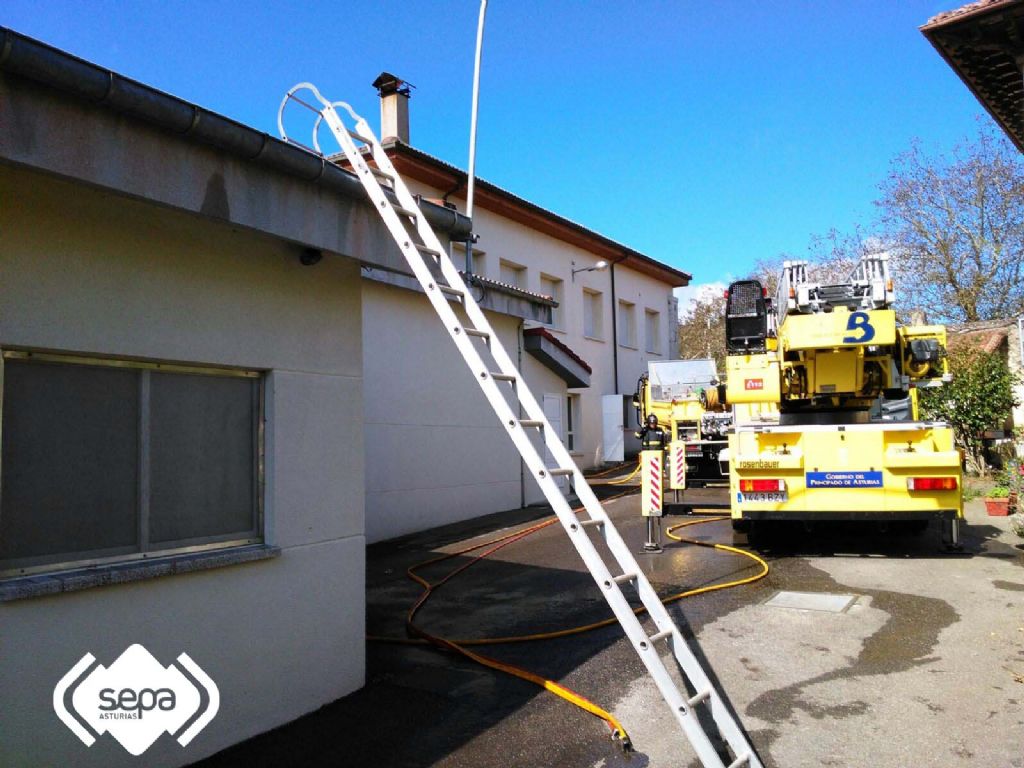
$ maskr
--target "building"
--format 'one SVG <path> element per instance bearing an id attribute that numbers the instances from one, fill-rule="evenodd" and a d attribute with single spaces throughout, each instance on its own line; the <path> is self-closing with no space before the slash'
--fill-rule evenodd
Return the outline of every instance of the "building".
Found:
<path id="1" fill-rule="evenodd" d="M 87 652 L 108 666 L 132 643 L 141 643 L 164 665 L 185 651 L 217 683 L 222 703 L 219 714 L 186 750 L 166 734 L 145 753 L 146 766 L 179 766 L 300 716 L 363 685 L 365 569 L 362 306 L 362 266 L 399 270 L 402 259 L 357 181 L 343 170 L 269 136 L 0 27 L 0 232 L 0 344 L 3 397 L 0 496 L 0 690 L 4 691 L 0 765 L 142 765 L 107 735 L 88 748 L 55 717 L 54 686 Z M 424 202 L 423 211 L 441 233 L 464 237 L 469 223 L 450 210 Z"/>
<path id="2" fill-rule="evenodd" d="M 4 244 L 0 267 L 0 686 L 10 696 L 0 723 L 0 766 L 137 765 L 141 762 L 107 735 L 87 746 L 55 715 L 54 688 L 88 653 L 106 667 L 137 642 L 165 666 L 186 652 L 219 687 L 221 710 L 185 750 L 166 733 L 144 752 L 146 766 L 179 766 L 293 719 L 358 688 L 364 682 L 365 542 L 529 501 L 516 454 L 488 410 L 406 273 L 407 267 L 356 178 L 332 163 L 234 121 L 0 27 L 0 228 Z M 675 312 L 670 289 L 689 277 L 493 187 L 482 185 L 475 289 L 506 346 L 522 355 L 525 373 L 584 466 L 608 458 L 599 415 L 602 393 L 616 399 L 621 439 L 621 402 L 648 357 L 671 355 Z M 396 160 L 424 193 L 419 209 L 446 243 L 467 241 L 471 222 L 443 201 L 444 179 L 459 172 L 406 146 L 394 144 Z M 607 271 L 588 271 L 603 259 L 614 263 Z"/>
<path id="3" fill-rule="evenodd" d="M 477 241 L 467 264 L 465 243 L 454 243 L 454 258 L 470 271 L 508 350 L 519 355 L 523 375 L 578 464 L 586 469 L 636 452 L 630 398 L 648 361 L 677 357 L 677 307 L 672 288 L 687 285 L 691 275 L 653 259 L 485 181 L 477 180 L 473 220 Z M 527 475 L 477 387 L 466 377 L 448 373 L 463 364 L 425 301 L 410 302 L 402 279 L 376 269 L 365 269 L 363 340 L 367 380 L 375 383 L 366 393 L 367 457 L 367 536 L 373 542 L 452 521 L 543 501 L 538 487 Z M 381 143 L 414 194 L 453 209 L 464 202 L 467 173 L 410 145 L 410 91 L 399 78 L 384 72 L 374 83 L 381 96 Z"/>

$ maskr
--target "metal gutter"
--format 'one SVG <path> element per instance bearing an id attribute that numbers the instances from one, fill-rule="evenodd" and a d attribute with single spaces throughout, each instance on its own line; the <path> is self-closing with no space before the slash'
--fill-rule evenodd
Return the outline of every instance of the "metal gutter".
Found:
<path id="1" fill-rule="evenodd" d="M 322 157 L 226 117 L 94 64 L 4 27 L 0 27 L 0 70 L 46 85 L 110 110 L 154 124 L 189 141 L 204 144 L 265 167 L 327 188 L 353 199 L 367 201 L 366 193 L 358 179 L 352 174 Z M 468 237 L 472 229 L 470 218 L 448 208 L 424 201 L 420 209 L 431 226 L 447 233 L 454 239 Z"/>

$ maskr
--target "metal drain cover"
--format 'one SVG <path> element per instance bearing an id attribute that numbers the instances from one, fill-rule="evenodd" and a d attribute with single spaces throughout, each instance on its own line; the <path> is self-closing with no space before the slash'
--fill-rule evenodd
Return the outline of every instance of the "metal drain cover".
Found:
<path id="1" fill-rule="evenodd" d="M 848 594 L 814 593 L 787 591 L 780 591 L 764 604 L 772 607 L 840 613 L 845 611 L 856 600 L 856 596 Z"/>

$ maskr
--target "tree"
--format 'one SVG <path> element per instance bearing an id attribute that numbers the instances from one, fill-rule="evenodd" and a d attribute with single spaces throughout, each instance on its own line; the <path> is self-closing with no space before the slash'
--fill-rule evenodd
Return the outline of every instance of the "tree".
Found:
<path id="1" fill-rule="evenodd" d="M 679 354 L 682 359 L 705 358 L 714 358 L 719 375 L 724 375 L 725 357 L 725 300 L 721 291 L 713 294 L 705 292 L 696 296 L 685 310 L 679 325 Z"/>
<path id="2" fill-rule="evenodd" d="M 921 415 L 925 418 L 944 420 L 952 426 L 958 446 L 963 448 L 969 469 L 981 473 L 985 472 L 987 467 L 984 457 L 983 433 L 987 430 L 1001 428 L 1017 404 L 1013 390 L 1019 379 L 1009 368 L 1005 359 L 998 352 L 990 353 L 971 347 L 959 347 L 948 352 L 953 378 L 952 382 L 939 388 L 919 390 Z"/>
<path id="3" fill-rule="evenodd" d="M 906 311 L 923 308 L 937 322 L 973 321 L 1014 316 L 1024 310 L 1024 164 L 1017 150 L 987 123 L 980 128 L 976 138 L 959 143 L 950 155 L 928 155 L 917 142 L 893 161 L 887 180 L 880 187 L 883 196 L 876 202 L 880 215 L 882 238 L 893 258 L 901 307 Z"/>

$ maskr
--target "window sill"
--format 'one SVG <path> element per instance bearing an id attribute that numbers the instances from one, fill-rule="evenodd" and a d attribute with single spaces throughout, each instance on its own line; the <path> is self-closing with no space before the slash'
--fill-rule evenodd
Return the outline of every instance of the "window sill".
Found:
<path id="1" fill-rule="evenodd" d="M 622 348 L 627 349 L 635 351 L 638 351 L 638 347 L 632 344 L 619 341 L 619 347 Z"/>
<path id="2" fill-rule="evenodd" d="M 584 338 L 593 341 L 597 342 L 604 343 L 605 339 L 597 337 L 596 336 L 584 335 Z"/>
<path id="3" fill-rule="evenodd" d="M 126 563 L 103 565 L 38 575 L 9 578 L 0 582 L 0 603 L 76 591 L 102 586 L 135 582 L 169 575 L 202 571 L 227 566 L 275 558 L 281 554 L 281 548 L 265 544 L 246 546 L 159 557 L 148 560 Z"/>

